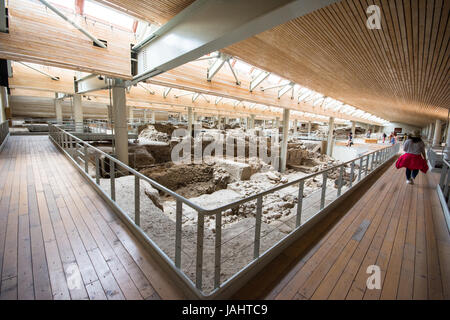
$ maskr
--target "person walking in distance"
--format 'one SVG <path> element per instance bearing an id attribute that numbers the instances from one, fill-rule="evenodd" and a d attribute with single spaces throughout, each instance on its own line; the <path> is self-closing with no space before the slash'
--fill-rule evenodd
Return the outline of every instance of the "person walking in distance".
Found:
<path id="1" fill-rule="evenodd" d="M 397 159 L 396 164 L 396 169 L 406 168 L 406 172 L 407 184 L 414 184 L 414 179 L 418 176 L 419 170 L 426 174 L 429 168 L 427 162 L 426 158 L 425 145 L 421 138 L 419 129 L 412 134 L 412 135 L 408 137 L 403 146 L 404 154 Z"/>
<path id="2" fill-rule="evenodd" d="M 351 147 L 353 144 L 353 136 L 351 131 L 348 135 L 347 147 Z"/>

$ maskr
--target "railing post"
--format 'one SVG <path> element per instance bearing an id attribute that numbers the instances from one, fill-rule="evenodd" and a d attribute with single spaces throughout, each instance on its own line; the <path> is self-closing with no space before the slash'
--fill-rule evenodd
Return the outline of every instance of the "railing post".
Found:
<path id="1" fill-rule="evenodd" d="M 221 261 L 221 240 L 222 218 L 222 212 L 217 212 L 215 217 L 216 221 L 215 231 L 215 270 L 214 281 L 214 285 L 215 289 L 220 287 L 220 283 Z"/>
<path id="2" fill-rule="evenodd" d="M 322 191 L 321 195 L 320 206 L 320 210 L 322 210 L 323 209 L 325 205 L 326 189 L 327 179 L 328 173 L 324 171 L 323 176 Z"/>
<path id="3" fill-rule="evenodd" d="M 349 187 L 350 189 L 353 185 L 353 181 L 354 173 L 355 163 L 356 162 L 352 161 L 351 166 L 350 178 Z"/>
<path id="4" fill-rule="evenodd" d="M 197 232 L 197 247 L 196 268 L 196 286 L 200 291 L 202 288 L 202 279 L 203 257 L 203 252 L 204 224 L 204 214 L 200 212 L 198 213 Z"/>
<path id="5" fill-rule="evenodd" d="M 364 175 L 365 178 L 367 175 L 369 163 L 370 153 L 368 156 L 367 154 L 366 161 Z"/>
<path id="6" fill-rule="evenodd" d="M 182 229 L 182 204 L 181 200 L 177 199 L 176 202 L 176 219 L 175 240 L 175 265 L 177 268 L 181 268 L 181 251 Z"/>
<path id="7" fill-rule="evenodd" d="M 110 159 L 110 174 L 111 192 L 111 198 L 114 202 L 115 200 L 115 163 L 114 161 Z"/>
<path id="8" fill-rule="evenodd" d="M 72 146 L 73 148 L 72 143 L 72 138 L 69 134 L 68 137 L 68 147 L 69 153 L 72 157 Z"/>
<path id="9" fill-rule="evenodd" d="M 260 245 L 261 228 L 262 212 L 262 196 L 261 196 L 257 198 L 257 209 L 255 219 L 255 227 L 254 248 L 254 259 L 256 259 L 259 257 Z"/>
<path id="10" fill-rule="evenodd" d="M 95 164 L 96 180 L 96 184 L 99 185 L 100 183 L 100 171 L 99 156 L 98 152 L 95 151 Z"/>
<path id="11" fill-rule="evenodd" d="M 304 184 L 304 180 L 301 180 L 299 184 L 298 198 L 297 209 L 296 223 L 296 227 L 299 227 L 301 224 L 301 220 L 302 208 L 303 200 Z"/>
<path id="12" fill-rule="evenodd" d="M 359 168 L 358 173 L 358 181 L 362 180 L 361 179 L 363 166 L 363 157 L 361 157 L 360 160 Z"/>
<path id="13" fill-rule="evenodd" d="M 135 175 L 135 221 L 136 225 L 140 226 L 140 183 L 139 176 Z"/>
<path id="14" fill-rule="evenodd" d="M 371 171 L 375 170 L 374 169 L 374 167 L 375 161 L 376 153 L 372 153 L 372 158 L 371 167 Z"/>
<path id="15" fill-rule="evenodd" d="M 87 174 L 89 170 L 88 169 L 88 149 L 86 144 L 84 144 L 84 161 L 85 167 L 85 171 Z"/>
<path id="16" fill-rule="evenodd" d="M 79 164 L 79 146 L 77 141 L 75 141 L 75 148 L 74 155 L 74 159 L 77 164 Z"/>
<path id="17" fill-rule="evenodd" d="M 440 179 L 439 185 L 440 185 L 441 190 L 444 190 L 444 186 L 445 178 L 447 174 L 449 168 L 444 164 L 442 168 Z"/>
<path id="18" fill-rule="evenodd" d="M 447 198 L 448 194 L 450 181 L 450 168 L 448 167 L 447 166 L 446 175 L 447 177 L 444 189 L 442 190 L 445 198 L 446 196 Z M 445 164 L 444 162 L 444 166 L 446 166 Z"/>
<path id="19" fill-rule="evenodd" d="M 343 164 L 340 168 L 340 170 L 338 182 L 338 187 L 337 196 L 339 197 L 341 194 L 342 190 L 343 178 L 344 170 L 344 166 Z"/>

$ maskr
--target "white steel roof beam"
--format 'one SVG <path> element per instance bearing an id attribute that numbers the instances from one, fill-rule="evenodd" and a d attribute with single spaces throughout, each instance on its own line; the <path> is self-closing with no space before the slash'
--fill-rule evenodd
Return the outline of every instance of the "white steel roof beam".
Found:
<path id="1" fill-rule="evenodd" d="M 197 0 L 178 14 L 132 49 L 137 52 L 138 60 L 138 74 L 132 81 L 141 81 L 177 67 L 211 52 L 216 51 L 257 34 L 336 2 L 338 0 L 249 0 L 245 1 L 237 0 Z M 144 55 L 149 59 L 144 59 Z"/>
<path id="2" fill-rule="evenodd" d="M 166 98 L 170 92 L 172 88 L 170 87 L 166 88 L 165 88 L 163 93 L 163 97 Z"/>
<path id="3" fill-rule="evenodd" d="M 60 78 L 56 76 L 54 76 L 41 70 L 34 67 L 25 63 L 16 61 L 18 62 L 18 63 L 23 65 L 29 68 L 46 76 L 56 81 L 60 80 Z M 3 0 L 0 0 L 1 1 Z"/>
<path id="4" fill-rule="evenodd" d="M 102 48 L 106 48 L 105 44 L 100 41 L 86 30 L 73 21 L 67 17 L 60 11 L 55 7 L 46 1 L 44 0 L 38 0 L 52 11 L 63 19 L 68 22 L 77 29 Z"/>
<path id="5" fill-rule="evenodd" d="M 156 92 L 150 89 L 146 86 L 145 86 L 140 83 L 139 82 L 139 86 L 146 90 L 148 92 L 152 95 L 156 94 L 154 93 Z"/>
<path id="6" fill-rule="evenodd" d="M 271 73 L 270 72 L 262 71 L 250 82 L 250 92 L 251 92 L 266 79 L 268 78 Z"/>
<path id="7" fill-rule="evenodd" d="M 229 67 L 230 68 L 233 75 L 235 79 L 236 83 L 236 85 L 240 85 L 241 83 L 238 79 L 237 75 L 233 67 L 230 62 L 230 59 L 227 59 L 226 61 Z"/>
<path id="8" fill-rule="evenodd" d="M 279 99 L 285 94 L 289 91 L 293 89 L 295 84 L 295 83 L 292 82 L 288 84 L 282 88 L 278 91 L 278 99 Z"/>
<path id="9" fill-rule="evenodd" d="M 222 67 L 224 63 L 228 60 L 228 58 L 224 58 L 221 54 L 221 56 L 219 56 L 207 70 L 207 81 L 211 81 L 212 79 L 216 74 Z"/>

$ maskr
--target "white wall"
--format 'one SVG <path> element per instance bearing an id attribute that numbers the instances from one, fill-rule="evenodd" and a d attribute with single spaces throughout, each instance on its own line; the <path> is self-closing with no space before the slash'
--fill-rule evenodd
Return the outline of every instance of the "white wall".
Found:
<path id="1" fill-rule="evenodd" d="M 384 125 L 383 132 L 386 133 L 388 135 L 393 132 L 395 128 L 401 128 L 403 129 L 402 133 L 412 133 L 416 130 L 422 130 L 422 128 L 409 125 L 408 124 L 398 123 L 391 122 L 389 125 L 385 126 Z"/>
<path id="2" fill-rule="evenodd" d="M 341 146 L 334 145 L 332 154 L 332 158 L 333 158 L 340 161 L 345 162 L 352 160 L 359 157 L 368 151 L 368 147 L 362 146 L 355 147 L 355 146 L 351 147 Z"/>

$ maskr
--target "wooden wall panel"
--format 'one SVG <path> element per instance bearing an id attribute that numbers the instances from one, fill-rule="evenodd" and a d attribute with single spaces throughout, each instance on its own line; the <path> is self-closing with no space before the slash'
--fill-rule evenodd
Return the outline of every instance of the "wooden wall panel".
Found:
<path id="1" fill-rule="evenodd" d="M 21 61 L 26 61 L 87 72 L 102 74 L 125 79 L 131 79 L 130 46 L 132 34 L 100 23 L 94 23 L 90 20 L 82 19 L 79 15 L 75 19 L 78 24 L 85 28 L 96 37 L 108 41 L 108 48 L 104 49 L 94 46 L 92 41 L 71 25 L 37 1 L 23 0 L 9 0 L 10 34 L 0 33 L 0 58 Z M 73 14 L 67 13 L 69 17 L 74 18 Z"/>
<path id="2" fill-rule="evenodd" d="M 10 96 L 10 106 L 13 117 L 18 118 L 22 117 L 29 118 L 37 117 L 48 118 L 54 118 L 56 117 L 53 98 L 33 96 Z M 107 118 L 107 109 L 106 104 L 94 103 L 83 101 L 83 111 L 85 118 L 92 118 L 96 119 Z M 70 118 L 72 114 L 72 108 L 69 99 L 62 101 L 63 118 Z"/>

